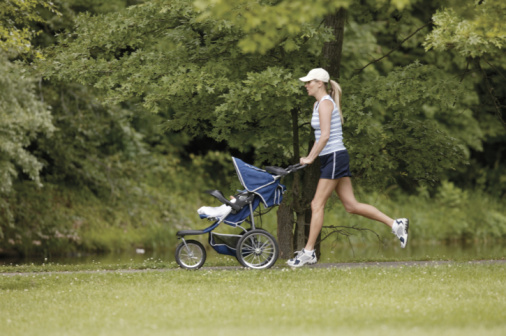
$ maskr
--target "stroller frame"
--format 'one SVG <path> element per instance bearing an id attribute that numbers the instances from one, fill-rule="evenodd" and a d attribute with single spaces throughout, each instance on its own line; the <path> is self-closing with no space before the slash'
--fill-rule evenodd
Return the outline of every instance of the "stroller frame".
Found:
<path id="1" fill-rule="evenodd" d="M 279 248 L 275 237 L 267 231 L 255 226 L 255 211 L 262 201 L 265 208 L 270 208 L 281 203 L 283 193 L 286 188 L 278 182 L 284 176 L 306 166 L 298 164 L 284 168 L 272 166 L 267 167 L 263 170 L 244 163 L 240 159 L 233 158 L 241 182 L 246 189 L 236 194 L 232 201 L 227 200 L 221 191 L 217 190 L 205 191 L 220 201 L 226 208 L 229 212 L 220 217 L 205 216 L 201 214 L 201 218 L 206 218 L 214 223 L 202 230 L 182 230 L 177 232 L 177 238 L 181 240 L 176 249 L 176 261 L 181 268 L 188 269 L 200 269 L 204 264 L 207 256 L 206 249 L 199 241 L 191 239 L 185 239 L 186 236 L 209 234 L 209 244 L 220 254 L 234 255 L 242 266 L 254 269 L 264 269 L 272 267 L 275 263 L 279 255 Z M 267 179 L 267 183 L 259 187 L 253 186 L 247 182 L 247 176 L 243 177 L 237 163 L 244 165 L 254 174 L 260 174 Z M 223 222 L 231 226 L 242 229 L 241 234 L 226 234 L 212 233 Z M 229 240 L 222 243 L 216 243 L 215 239 L 225 239 Z M 251 225 L 248 229 L 243 226 L 244 221 Z M 267 185 L 268 193 L 262 193 L 262 190 Z"/>

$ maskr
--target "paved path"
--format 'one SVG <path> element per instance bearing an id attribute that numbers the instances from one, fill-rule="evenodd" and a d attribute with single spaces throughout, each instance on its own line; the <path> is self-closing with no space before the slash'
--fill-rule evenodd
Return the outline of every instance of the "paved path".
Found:
<path id="1" fill-rule="evenodd" d="M 504 260 L 484 260 L 462 261 L 409 261 L 387 262 L 368 262 L 346 263 L 320 263 L 313 265 L 303 267 L 316 268 L 348 268 L 371 267 L 391 267 L 395 268 L 402 267 L 428 266 L 454 264 L 481 264 L 502 265 L 506 265 L 506 259 Z M 65 274 L 80 273 L 85 274 L 108 273 L 129 273 L 154 272 L 183 271 L 179 268 L 166 268 L 162 269 L 143 269 L 145 270 L 131 269 L 105 270 L 73 271 L 59 271 L 37 272 L 2 273 L 0 273 L 0 276 L 23 276 L 41 274 Z M 202 267 L 199 271 L 212 270 L 236 270 L 247 269 L 240 266 L 213 266 L 211 267 Z M 284 269 L 289 268 L 288 266 L 278 265 L 271 269 Z"/>
<path id="2" fill-rule="evenodd" d="M 429 266 L 434 265 L 457 264 L 506 264 L 506 260 L 476 260 L 472 261 L 411 261 L 389 262 L 371 262 L 349 263 L 323 263 L 314 265 L 309 267 L 322 268 L 326 267 L 329 268 L 335 267 L 336 268 L 343 268 L 366 267 L 392 267 L 415 266 Z"/>
<path id="3" fill-rule="evenodd" d="M 408 261 L 386 262 L 368 262 L 346 263 L 316 263 L 318 264 L 303 267 L 316 268 L 347 268 L 370 267 L 400 267 L 444 265 L 449 264 L 502 264 L 506 264 L 506 259 L 504 260 L 484 260 L 462 261 Z M 234 270 L 244 268 L 239 266 L 231 266 L 221 267 L 217 266 L 215 267 L 202 267 L 203 270 L 208 269 L 210 270 L 215 269 L 217 270 L 228 269 Z M 274 269 L 290 268 L 289 266 L 278 265 L 271 268 Z"/>

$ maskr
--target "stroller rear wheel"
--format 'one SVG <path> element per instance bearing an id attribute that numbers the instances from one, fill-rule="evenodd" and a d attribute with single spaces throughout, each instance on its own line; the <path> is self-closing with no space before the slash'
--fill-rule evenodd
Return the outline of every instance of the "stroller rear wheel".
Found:
<path id="1" fill-rule="evenodd" d="M 181 242 L 176 248 L 175 257 L 177 264 L 181 267 L 185 269 L 198 269 L 202 267 L 206 259 L 206 252 L 204 246 L 199 242 L 195 240 L 186 240 L 185 242 Z"/>
<path id="2" fill-rule="evenodd" d="M 279 248 L 276 240 L 270 233 L 264 230 L 257 229 L 246 232 L 238 242 L 236 250 L 238 251 L 236 256 L 239 262 L 245 267 L 256 269 L 264 269 L 272 267 L 278 258 L 279 252 Z"/>

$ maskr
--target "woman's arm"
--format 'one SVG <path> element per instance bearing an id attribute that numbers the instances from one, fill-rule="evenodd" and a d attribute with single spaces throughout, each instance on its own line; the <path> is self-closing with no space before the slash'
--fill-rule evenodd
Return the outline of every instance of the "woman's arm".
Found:
<path id="1" fill-rule="evenodd" d="M 329 100 L 325 100 L 320 103 L 319 109 L 319 114 L 321 134 L 319 141 L 314 144 L 308 156 L 300 159 L 300 164 L 311 164 L 318 156 L 326 145 L 329 139 L 330 135 L 331 118 L 334 107 L 333 103 Z"/>

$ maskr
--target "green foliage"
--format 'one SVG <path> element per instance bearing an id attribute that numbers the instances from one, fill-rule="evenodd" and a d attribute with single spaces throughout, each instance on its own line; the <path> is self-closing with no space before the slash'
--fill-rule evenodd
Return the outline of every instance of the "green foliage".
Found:
<path id="1" fill-rule="evenodd" d="M 288 52 L 299 49 L 300 45 L 296 42 L 301 36 L 311 38 L 314 34 L 308 34 L 308 28 L 320 26 L 316 29 L 323 29 L 320 22 L 326 15 L 331 14 L 342 8 L 347 8 L 355 2 L 348 0 L 314 0 L 310 2 L 301 0 L 264 1 L 253 0 L 196 0 L 195 5 L 201 12 L 200 19 L 206 19 L 210 17 L 223 19 L 238 27 L 244 34 L 238 42 L 238 45 L 244 53 L 264 53 L 280 45 Z M 372 0 L 367 3 L 373 7 L 383 7 L 402 10 L 417 0 Z"/>
<path id="2" fill-rule="evenodd" d="M 26 74 L 26 69 L 23 65 L 10 62 L 4 54 L 0 52 L 0 89 L 0 196 L 11 191 L 13 182 L 20 170 L 40 186 L 40 179 L 39 174 L 43 165 L 27 148 L 34 139 L 51 135 L 54 130 L 48 106 L 41 101 L 35 92 L 35 80 Z"/>
<path id="3" fill-rule="evenodd" d="M 75 33 L 62 35 L 59 47 L 55 48 L 51 62 L 41 64 L 47 76 L 76 81 L 96 87 L 106 94 L 108 102 L 115 103 L 141 98 L 144 108 L 154 112 L 168 111 L 168 126 L 170 130 L 198 134 L 203 133 L 218 140 L 226 140 L 230 146 L 243 150 L 253 147 L 257 149 L 260 160 L 270 159 L 275 164 L 293 157 L 293 132 L 291 112 L 295 110 L 303 118 L 301 106 L 310 104 L 296 78 L 306 72 L 319 52 L 312 47 L 331 40 L 327 30 L 313 30 L 311 38 L 294 39 L 297 48 L 290 52 L 280 45 L 264 56 L 257 54 L 243 54 L 238 44 L 245 33 L 243 24 L 208 16 L 203 17 L 186 1 L 153 1 L 107 16 L 80 16 Z M 445 82 L 424 92 L 413 86 L 397 85 L 394 94 L 384 94 L 378 100 L 384 113 L 395 106 L 402 113 L 392 120 L 390 131 L 382 134 L 388 141 L 396 145 L 418 132 L 412 144 L 392 155 L 393 159 L 419 153 L 422 146 L 434 148 L 443 164 L 435 165 L 416 160 L 407 169 L 410 178 L 434 179 L 447 168 L 454 165 L 461 150 L 444 130 L 435 127 L 436 123 L 424 123 L 419 113 L 420 101 L 434 94 L 434 100 L 444 100 Z M 377 86 L 382 84 L 381 80 L 349 98 L 354 100 L 351 110 L 361 111 L 362 106 L 370 107 L 372 102 L 366 95 L 374 95 Z M 379 172 L 396 168 L 390 159 L 374 166 Z M 367 161 L 360 168 L 373 169 Z M 398 79 L 388 78 L 385 82 L 393 83 Z M 364 123 L 358 126 L 359 130 L 368 126 Z M 442 114 L 437 116 L 444 121 L 447 117 Z M 301 27 L 310 33 L 309 25 Z M 472 124 L 472 119 L 469 115 L 465 120 Z M 413 70 L 407 68 L 405 77 Z M 473 140 L 478 147 L 480 140 Z M 411 106 L 404 109 L 408 101 Z M 427 74 L 420 82 L 427 80 Z M 299 31 L 296 35 L 305 35 Z M 394 131 L 398 127 L 398 136 Z"/>
<path id="4" fill-rule="evenodd" d="M 452 183 L 447 181 L 443 181 L 438 191 L 437 197 L 437 201 L 441 203 L 441 205 L 452 208 L 461 207 L 463 203 L 467 203 L 468 199 L 468 193 L 457 187 Z"/>
<path id="5" fill-rule="evenodd" d="M 329 39 L 328 31 L 318 32 L 306 46 L 302 39 L 297 42 L 305 48 L 291 54 L 284 53 L 281 47 L 282 58 L 277 60 L 278 50 L 267 56 L 242 54 L 236 43 L 241 34 L 237 28 L 223 20 L 198 20 L 196 12 L 188 1 L 153 1 L 112 15 L 91 17 L 85 16 L 78 18 L 78 30 L 73 34 L 61 35 L 61 45 L 53 51 L 51 60 L 40 64 L 47 76 L 69 80 L 91 85 L 103 92 L 108 103 L 113 104 L 139 98 L 146 110 L 165 114 L 168 120 L 164 125 L 173 131 L 183 131 L 191 135 L 206 134 L 219 139 L 223 137 L 222 132 L 227 132 L 227 122 L 237 125 L 240 132 L 236 140 L 232 138 L 229 145 L 243 149 L 253 144 L 262 145 L 266 142 L 262 138 L 270 129 L 259 132 L 253 128 L 257 119 L 270 119 L 272 111 L 269 106 L 283 109 L 277 114 L 287 122 L 291 117 L 284 111 L 290 111 L 296 101 L 280 93 L 291 95 L 297 83 L 285 68 L 275 69 L 276 64 L 291 64 L 299 69 L 298 61 L 302 61 L 315 54 L 313 46 Z M 227 99 L 237 100 L 230 92 L 237 93 L 243 101 L 232 107 Z M 242 86 L 252 86 L 256 80 L 261 87 L 250 87 L 248 93 L 240 92 Z M 247 103 L 247 111 L 237 112 Z M 253 116 L 256 109 L 260 112 L 257 116 Z M 264 71 L 269 65 L 273 70 Z M 246 118 L 254 118 L 250 124 Z M 270 132 L 269 143 L 273 139 Z"/>
<path id="6" fill-rule="evenodd" d="M 131 121 L 133 117 L 133 110 L 119 107 L 104 108 L 92 91 L 79 85 L 59 85 L 55 82 L 50 86 L 45 86 L 42 92 L 46 102 L 53 106 L 53 122 L 58 129 L 52 138 L 38 140 L 38 152 L 48 163 L 48 168 L 44 171 L 46 180 L 55 183 L 65 181 L 68 186 L 80 187 L 85 186 L 98 193 L 103 193 L 115 197 L 130 187 L 122 180 L 133 177 L 136 173 L 132 163 L 136 157 L 147 156 L 148 152 L 146 145 L 142 140 L 143 135 L 136 130 Z"/>
<path id="7" fill-rule="evenodd" d="M 83 15 L 77 19 L 77 30 L 71 34 L 60 34 L 60 47 L 55 50 L 52 60 L 43 64 L 45 75 L 92 85 L 106 93 L 107 102 L 114 104 L 139 96 L 145 109 L 153 112 L 170 111 L 168 127 L 172 130 L 184 129 L 194 134 L 210 130 L 205 126 L 212 122 L 209 112 L 222 101 L 216 98 L 229 91 L 229 87 L 238 81 L 245 79 L 248 72 L 262 70 L 271 65 L 289 60 L 289 55 L 284 56 L 281 61 L 276 60 L 277 51 L 266 57 L 255 55 L 244 55 L 236 45 L 242 34 L 239 29 L 225 20 L 208 19 L 198 20 L 198 15 L 189 1 L 152 1 L 106 17 Z M 329 39 L 328 32 L 316 33 L 313 29 L 307 33 L 316 35 L 299 55 L 314 49 L 314 45 Z"/>
<path id="8" fill-rule="evenodd" d="M 310 2 L 297 0 L 285 1 L 268 1 L 246 0 L 237 1 L 217 0 L 201 0 L 194 3 L 204 13 L 200 16 L 202 20 L 211 17 L 217 17 L 225 19 L 241 29 L 244 35 L 237 43 L 243 52 L 257 52 L 264 53 L 282 43 L 287 53 L 301 47 L 293 40 L 297 36 L 303 34 L 308 24 L 312 24 L 327 14 L 340 8 L 349 6 L 350 1 L 346 0 L 335 1 L 319 0 Z"/>
<path id="9" fill-rule="evenodd" d="M 505 131 L 506 127 L 504 107 L 505 85 L 506 81 L 504 75 L 506 32 L 504 25 L 504 17 L 506 13 L 506 6 L 503 1 L 488 0 L 486 1 L 470 1 L 463 4 L 457 3 L 450 7 L 437 11 L 433 18 L 436 28 L 428 35 L 424 45 L 426 50 L 445 51 L 454 57 L 453 63 L 461 70 L 461 80 L 474 85 L 471 89 L 479 95 L 479 103 L 473 106 L 474 114 L 479 123 L 483 137 L 484 146 L 472 147 L 475 151 L 471 157 L 471 167 L 463 167 L 459 169 L 460 176 L 451 176 L 463 186 L 470 187 L 478 187 L 491 193 L 497 197 L 502 197 L 506 194 L 505 183 L 504 164 L 505 150 L 503 145 L 506 138 Z"/>
<path id="10" fill-rule="evenodd" d="M 49 9 L 51 12 L 59 14 L 56 10 L 54 5 L 51 1 L 41 0 L 6 0 L 0 3 L 0 47 L 3 51 L 16 54 L 29 52 L 32 48 L 31 41 L 39 32 L 29 27 L 29 24 L 33 22 L 44 22 L 38 10 L 41 8 Z M 36 56 L 41 57 L 40 53 L 36 52 Z"/>
<path id="11" fill-rule="evenodd" d="M 35 46 L 43 48 L 46 59 L 33 64 L 34 76 L 45 75 L 39 86 L 39 116 L 19 119 L 39 124 L 38 135 L 28 126 L 19 128 L 22 140 L 14 142 L 30 160 L 21 160 L 14 151 L 5 160 L 11 167 L 1 170 L 12 182 L 17 170 L 25 170 L 11 188 L 17 192 L 5 197 L 0 205 L 3 229 L 10 225 L 2 246 L 8 246 L 8 239 L 30 245 L 36 239 L 48 251 L 74 247 L 92 250 L 117 249 L 135 244 L 160 247 L 172 230 L 191 227 L 199 197 L 195 190 L 230 187 L 234 182 L 228 153 L 211 152 L 198 155 L 183 152 L 190 136 L 209 137 L 233 149 L 254 153 L 256 163 L 283 164 L 293 160 L 298 150 L 303 154 L 314 135 L 308 125 L 312 102 L 296 79 L 322 63 L 322 46 L 333 39 L 333 33 L 322 25 L 323 18 L 343 5 L 348 12 L 340 80 L 344 90 L 345 140 L 353 159 L 352 168 L 359 185 L 382 189 L 395 182 L 410 191 L 420 190 L 420 185 L 446 181 L 437 197 L 446 207 L 453 202 L 468 204 L 458 189 L 468 181 L 503 195 L 504 164 L 500 154 L 504 133 L 494 116 L 497 112 L 483 98 L 491 90 L 481 86 L 485 78 L 493 84 L 496 96 L 501 98 L 503 33 L 499 20 L 504 6 L 498 1 L 490 0 L 460 7 L 456 0 L 434 14 L 440 3 L 414 0 L 319 1 L 206 1 L 174 0 L 54 1 L 62 17 L 35 0 L 24 3 L 38 3 L 45 33 L 31 37 Z M 85 212 L 87 227 L 77 231 L 81 241 L 39 240 L 38 232 L 47 237 L 72 234 L 70 224 Z M 426 24 L 432 16 L 435 26 L 424 45 L 430 52 L 423 51 L 426 29 L 405 41 L 405 37 Z M 502 236 L 502 213 L 482 214 L 497 226 L 497 236 Z M 481 73 L 468 71 L 467 56 L 480 56 Z M 443 237 L 469 237 L 473 232 L 457 226 Z M 46 192 L 36 193 L 29 178 L 51 186 Z M 76 199 L 71 208 L 60 207 L 57 198 Z M 389 57 L 357 71 L 395 47 Z M 26 214 L 16 205 L 21 196 L 26 198 Z M 166 219 L 172 212 L 171 203 L 178 205 L 173 219 Z M 16 27 L 39 21 L 21 19 Z M 475 154 L 483 150 L 487 166 Z M 23 71 L 20 65 L 7 65 Z M 46 106 L 52 106 L 50 119 Z M 25 10 L 35 14 L 34 6 Z M 33 33 L 41 28 L 26 28 Z M 32 92 L 27 102 L 36 99 Z"/>
<path id="12" fill-rule="evenodd" d="M 172 208 L 172 204 L 178 204 L 177 194 L 171 194 L 159 184 L 164 183 L 178 193 L 191 190 L 187 185 L 175 185 L 178 173 L 185 170 L 180 166 L 178 150 L 187 141 L 181 136 L 165 137 L 160 125 L 163 121 L 160 116 L 136 115 L 135 104 L 105 108 L 97 91 L 76 84 L 40 81 L 38 95 L 34 95 L 32 81 L 25 79 L 27 67 L 6 62 L 5 88 L 0 94 L 5 111 L 1 111 L 2 132 L 7 138 L 0 145 L 12 151 L 4 155 L 2 164 L 11 170 L 2 170 L 6 178 L 2 180 L 2 187 L 13 190 L 9 195 L 1 195 L 0 208 L 0 232 L 4 232 L 0 241 L 0 251 L 17 251 L 22 254 L 39 253 L 60 253 L 77 249 L 94 251 L 127 248 L 135 243 L 150 248 L 172 241 L 174 228 L 187 224 L 183 214 L 174 219 L 171 213 L 183 208 Z M 71 16 L 45 18 L 49 28 L 56 29 L 73 25 Z M 12 183 L 17 167 L 23 170 L 26 175 L 45 187 L 39 190 L 22 175 Z M 71 9 L 84 4 L 79 0 L 62 3 L 64 14 L 73 13 Z M 38 43 L 50 43 L 51 39 L 41 35 Z M 108 2 L 124 8 L 125 1 Z M 89 9 L 102 5 L 98 3 L 89 4 Z M 47 105 L 52 107 L 50 115 Z"/>
<path id="13" fill-rule="evenodd" d="M 144 176 L 139 174 L 121 179 L 122 189 L 108 195 L 97 194 L 85 186 L 75 187 L 46 183 L 43 190 L 27 183 L 18 184 L 14 193 L 2 199 L 8 206 L 14 225 L 6 226 L 5 212 L 0 214 L 4 236 L 0 241 L 0 251 L 15 251 L 22 255 L 51 255 L 67 253 L 73 251 L 104 252 L 126 250 L 141 247 L 151 250 L 167 248 L 175 243 L 175 231 L 183 228 L 194 227 L 198 217 L 196 210 L 199 205 L 199 190 L 186 189 L 178 180 L 191 180 L 190 173 L 169 157 L 160 157 L 155 161 L 139 164 L 135 171 L 146 171 Z M 161 165 L 157 170 L 149 164 Z M 201 181 L 198 174 L 193 180 Z"/>
<path id="14" fill-rule="evenodd" d="M 501 200 L 496 199 L 482 192 L 476 191 L 471 192 L 460 189 L 450 182 L 444 182 L 438 189 L 434 199 L 424 204 L 423 200 L 417 200 L 413 197 L 409 197 L 410 206 L 406 206 L 406 212 L 411 207 L 417 209 L 414 219 L 420 223 L 419 228 L 416 229 L 416 234 L 429 240 L 438 241 L 469 241 L 501 239 L 506 238 L 506 215 Z"/>
<path id="15" fill-rule="evenodd" d="M 170 101 L 172 109 L 176 114 L 183 104 L 197 111 L 208 103 L 198 96 L 203 95 L 209 97 L 217 87 L 223 87 L 226 80 L 224 75 L 230 72 L 225 59 L 222 65 L 216 63 L 214 69 L 205 63 L 207 55 L 215 55 L 215 59 L 235 51 L 228 49 L 232 36 L 222 39 L 224 33 L 232 30 L 224 26 L 215 27 L 213 22 L 206 22 L 205 27 L 213 27 L 213 34 L 209 36 L 201 36 L 200 32 L 205 26 L 196 22 L 192 8 L 186 1 L 174 1 L 170 2 L 154 1 L 125 11 L 112 14 L 108 17 L 83 15 L 77 18 L 78 31 L 73 35 L 62 35 L 64 49 L 70 53 L 57 55 L 51 62 L 53 73 L 60 78 L 67 78 L 85 84 L 91 84 L 107 93 L 107 100 L 113 104 L 135 97 L 142 97 L 145 108 L 156 112 L 167 108 L 166 102 Z M 222 73 L 222 80 L 215 83 L 213 73 Z M 185 97 L 197 93 L 195 103 Z M 71 43 L 78 35 L 80 43 Z M 212 72 L 206 76 L 207 70 Z M 198 50 L 201 43 L 203 48 Z"/>
<path id="16" fill-rule="evenodd" d="M 432 49 L 441 50 L 455 49 L 458 53 L 464 57 L 479 57 L 485 55 L 496 56 L 494 55 L 503 54 L 503 50 L 506 45 L 506 29 L 504 25 L 504 18 L 506 14 L 506 4 L 500 0 L 491 0 L 481 1 L 478 0 L 474 1 L 466 1 L 463 6 L 439 10 L 433 17 L 433 21 L 436 27 L 427 37 L 425 44 L 426 51 Z"/>
<path id="17" fill-rule="evenodd" d="M 465 101 L 471 99 L 466 90 L 456 79 L 431 66 L 415 63 L 406 67 L 393 70 L 386 76 L 358 76 L 343 84 L 348 87 L 347 98 L 342 104 L 345 118 L 345 136 L 346 144 L 352 154 L 354 171 L 359 177 L 366 177 L 362 184 L 385 187 L 388 182 L 387 178 L 401 180 L 405 179 L 422 183 L 434 183 L 449 169 L 455 169 L 466 157 L 465 147 L 480 145 L 480 132 L 476 121 L 467 109 Z"/>
<path id="18" fill-rule="evenodd" d="M 293 152 L 287 152 L 292 146 L 293 138 L 291 120 L 291 110 L 298 104 L 301 86 L 289 70 L 278 67 L 270 67 L 265 70 L 257 73 L 248 73 L 247 79 L 231 84 L 228 92 L 222 95 L 223 103 L 214 109 L 214 127 L 212 136 L 219 140 L 226 140 L 234 147 L 244 150 L 250 146 L 255 148 L 258 160 L 263 161 L 267 160 L 278 164 L 293 156 Z"/>
<path id="19" fill-rule="evenodd" d="M 230 154 L 226 152 L 210 151 L 203 155 L 190 154 L 191 166 L 187 169 L 193 177 L 189 179 L 185 179 L 178 184 L 185 190 L 197 192 L 201 192 L 207 190 L 217 189 L 221 190 L 225 193 L 235 194 L 235 190 L 242 190 L 243 188 L 240 184 L 235 171 Z M 214 201 L 213 197 L 208 196 L 209 198 L 203 200 L 210 203 Z M 194 197 L 197 195 L 192 193 Z"/>

